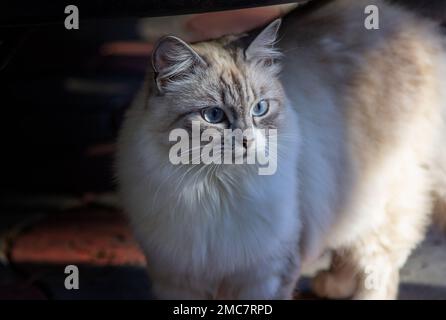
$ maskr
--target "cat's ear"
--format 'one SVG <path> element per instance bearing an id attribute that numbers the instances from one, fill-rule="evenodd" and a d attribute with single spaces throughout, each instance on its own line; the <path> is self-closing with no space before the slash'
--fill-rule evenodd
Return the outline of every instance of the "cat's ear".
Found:
<path id="1" fill-rule="evenodd" d="M 179 38 L 172 36 L 167 36 L 160 39 L 153 49 L 152 58 L 152 64 L 155 74 L 155 80 L 158 88 L 162 93 L 169 83 L 175 81 L 179 81 L 183 77 L 188 75 L 196 70 L 196 68 L 206 66 L 206 63 L 202 57 L 192 49 L 189 45 Z"/>
<path id="2" fill-rule="evenodd" d="M 275 46 L 277 40 L 277 36 L 281 23 L 281 19 L 276 19 L 260 32 L 249 45 L 245 52 L 245 56 L 248 61 L 258 61 L 263 63 L 266 65 L 271 65 L 276 59 L 280 58 L 281 54 Z"/>

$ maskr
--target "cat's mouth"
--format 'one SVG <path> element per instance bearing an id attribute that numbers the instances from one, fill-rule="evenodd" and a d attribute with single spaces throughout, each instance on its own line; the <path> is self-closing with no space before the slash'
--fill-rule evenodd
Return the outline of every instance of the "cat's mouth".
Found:
<path id="1" fill-rule="evenodd" d="M 247 150 L 243 148 L 237 148 L 239 149 L 233 148 L 227 148 L 221 147 L 221 150 L 219 155 L 221 162 L 221 164 L 239 164 L 247 158 Z"/>

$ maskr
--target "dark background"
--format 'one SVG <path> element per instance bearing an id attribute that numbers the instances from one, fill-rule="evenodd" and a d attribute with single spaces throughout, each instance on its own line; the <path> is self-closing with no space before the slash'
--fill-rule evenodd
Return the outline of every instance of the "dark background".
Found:
<path id="1" fill-rule="evenodd" d="M 125 109 L 130 103 L 143 78 L 150 57 L 106 56 L 101 50 L 109 41 L 140 40 L 135 30 L 136 16 L 152 16 L 190 12 L 199 12 L 283 3 L 290 1 L 260 0 L 237 0 L 177 1 L 171 0 L 153 1 L 38 1 L 30 2 L 3 0 L 0 4 L 0 92 L 1 120 L 0 131 L 2 155 L 0 159 L 0 191 L 4 193 L 26 193 L 107 191 L 113 189 L 112 162 L 113 144 Z M 446 16 L 445 0 L 392 0 L 415 8 L 419 12 L 440 19 Z M 66 30 L 62 24 L 66 15 L 63 10 L 66 4 L 74 4 L 79 6 L 82 27 L 78 30 Z M 312 0 L 324 3 L 328 0 Z"/>
<path id="2" fill-rule="evenodd" d="M 2 155 L 0 159 L 0 187 L 2 191 L 10 193 L 21 192 L 65 192 L 98 191 L 106 190 L 112 188 L 111 156 L 95 152 L 94 147 L 114 142 L 124 109 L 128 106 L 144 75 L 149 58 L 127 57 L 108 57 L 101 54 L 101 47 L 109 41 L 138 39 L 134 30 L 135 21 L 118 19 L 114 20 L 84 22 L 79 30 L 67 30 L 61 25 L 43 26 L 20 31 L 20 43 L 5 67 L 0 73 L 1 107 L 1 119 L 0 131 Z"/>

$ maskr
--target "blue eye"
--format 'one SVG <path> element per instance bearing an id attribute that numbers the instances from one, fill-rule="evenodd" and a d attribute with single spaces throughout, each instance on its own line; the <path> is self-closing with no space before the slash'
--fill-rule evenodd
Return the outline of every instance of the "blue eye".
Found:
<path id="1" fill-rule="evenodd" d="M 204 109 L 202 112 L 202 116 L 207 122 L 212 123 L 219 123 L 223 121 L 226 117 L 225 113 L 221 108 L 217 107 L 211 107 Z"/>
<path id="2" fill-rule="evenodd" d="M 260 100 L 257 104 L 253 106 L 251 110 L 251 114 L 252 116 L 257 117 L 265 115 L 268 111 L 269 107 L 269 103 L 265 100 Z"/>

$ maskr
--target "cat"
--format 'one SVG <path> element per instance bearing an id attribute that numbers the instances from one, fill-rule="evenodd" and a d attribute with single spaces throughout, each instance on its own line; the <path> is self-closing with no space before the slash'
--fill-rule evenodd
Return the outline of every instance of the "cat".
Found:
<path id="1" fill-rule="evenodd" d="M 254 299 L 286 298 L 292 294 L 299 269 L 298 251 L 300 225 L 297 210 L 297 120 L 285 98 L 282 87 L 278 78 L 279 66 L 270 60 L 279 54 L 271 46 L 280 23 L 276 22 L 260 34 L 245 51 L 238 47 L 236 38 L 230 36 L 214 41 L 189 45 L 176 37 L 165 37 L 158 42 L 152 56 L 155 78 L 150 77 L 126 117 L 118 143 L 117 170 L 125 208 L 138 238 L 147 257 L 154 295 L 161 299 L 209 299 L 213 298 Z M 168 157 L 173 144 L 168 138 L 172 129 L 183 128 L 191 131 L 192 121 L 200 122 L 202 130 L 212 128 L 221 131 L 229 127 L 243 130 L 254 126 L 254 130 L 280 127 L 279 143 L 282 154 L 278 156 L 276 173 L 272 175 L 259 175 L 256 165 L 241 164 L 203 165 L 173 165 Z M 221 121 L 213 123 L 205 120 L 203 110 L 215 111 L 217 106 L 227 114 Z M 269 105 L 268 115 L 254 118 L 249 111 L 261 102 Z"/>
<path id="2" fill-rule="evenodd" d="M 446 96 L 444 92 L 446 68 L 445 44 L 437 24 L 381 0 L 335 0 L 309 10 L 297 10 L 286 16 L 279 35 L 280 20 L 276 20 L 254 36 L 237 35 L 190 45 L 173 36 L 163 37 L 154 47 L 151 72 L 127 114 L 119 136 L 116 169 L 123 206 L 146 257 L 154 294 L 158 299 L 292 299 L 301 268 L 329 249 L 334 252 L 331 268 L 317 274 L 313 280 L 315 294 L 328 298 L 393 299 L 397 297 L 399 272 L 413 248 L 422 240 L 434 205 L 440 209 L 446 202 L 446 151 L 442 144 L 446 134 Z M 173 143 L 169 138 L 171 131 L 180 127 L 190 133 L 192 121 L 221 133 L 225 128 L 254 129 L 253 141 L 243 141 L 243 150 L 248 151 L 269 134 L 265 129 L 277 129 L 277 171 L 271 175 L 259 175 L 255 164 L 172 164 L 168 156 Z M 379 30 L 368 30 L 364 25 L 364 8 L 375 4 L 379 9 Z M 438 210 L 438 218 L 445 217 L 443 210 Z M 188 149 L 187 157 L 195 150 Z"/>

